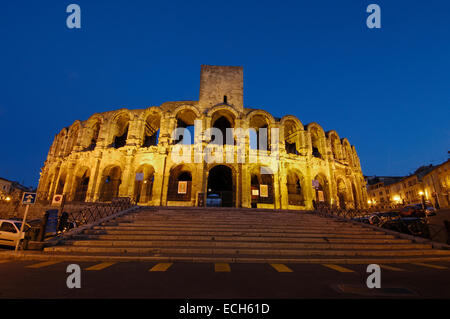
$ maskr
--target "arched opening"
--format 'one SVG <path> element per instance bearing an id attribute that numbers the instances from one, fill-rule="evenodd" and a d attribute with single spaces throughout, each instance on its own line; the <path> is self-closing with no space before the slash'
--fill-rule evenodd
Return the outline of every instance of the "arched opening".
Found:
<path id="1" fill-rule="evenodd" d="M 75 178 L 75 188 L 74 201 L 80 202 L 84 202 L 86 200 L 86 196 L 88 188 L 90 177 L 90 173 L 89 168 L 85 168 L 81 170 L 80 170 L 78 175 Z"/>
<path id="2" fill-rule="evenodd" d="M 135 176 L 134 193 L 134 197 L 137 203 L 142 203 L 142 204 L 150 202 L 152 199 L 152 193 L 154 181 L 154 168 L 150 165 L 142 165 L 136 172 Z"/>
<path id="3" fill-rule="evenodd" d="M 67 175 L 65 171 L 61 173 L 59 178 L 58 181 L 56 188 L 55 194 L 63 194 L 63 192 L 66 180 L 66 175 Z"/>
<path id="4" fill-rule="evenodd" d="M 269 123 L 266 117 L 260 114 L 258 114 L 251 117 L 249 125 L 249 143 L 250 149 L 257 150 L 270 150 L 269 124 Z"/>
<path id="5" fill-rule="evenodd" d="M 318 128 L 314 127 L 313 127 L 310 132 L 311 132 L 311 136 L 312 154 L 313 156 L 319 158 L 323 158 L 323 152 L 321 148 L 320 139 L 320 134 Z"/>
<path id="6" fill-rule="evenodd" d="M 160 127 L 161 116 L 157 113 L 153 114 L 151 114 L 146 118 L 145 123 L 142 147 L 144 147 L 157 146 L 159 137 Z"/>
<path id="7" fill-rule="evenodd" d="M 127 138 L 129 126 L 129 123 L 130 119 L 127 113 L 124 113 L 119 116 L 118 116 L 112 129 L 113 129 L 114 134 L 113 135 L 113 141 L 112 146 L 117 149 L 125 146 L 127 142 Z"/>
<path id="8" fill-rule="evenodd" d="M 194 126 L 196 118 L 195 112 L 189 109 L 185 109 L 178 112 L 176 116 L 176 122 L 177 120 L 176 129 L 184 129 L 184 135 L 180 135 L 175 137 L 174 144 L 181 143 L 185 145 L 193 145 L 195 142 L 195 131 Z"/>
<path id="9" fill-rule="evenodd" d="M 334 159 L 339 160 L 341 159 L 340 152 L 340 141 L 338 137 L 334 134 L 331 134 L 330 138 L 330 142 Z"/>
<path id="10" fill-rule="evenodd" d="M 286 120 L 284 126 L 284 135 L 285 147 L 286 153 L 290 154 L 294 154 L 298 155 L 299 154 L 298 150 L 299 146 L 298 144 L 300 139 L 299 133 L 300 135 L 300 127 L 292 120 Z"/>
<path id="11" fill-rule="evenodd" d="M 73 150 L 74 146 L 76 146 L 76 144 L 78 137 L 79 131 L 79 127 L 80 126 L 76 125 L 72 127 L 72 128 L 69 132 L 68 138 L 66 146 L 65 155 L 69 155 Z"/>
<path id="12" fill-rule="evenodd" d="M 54 155 L 57 156 L 62 156 L 63 150 L 63 146 L 66 139 L 66 129 L 65 129 L 57 135 L 55 140 Z"/>
<path id="13" fill-rule="evenodd" d="M 122 171 L 119 166 L 111 166 L 113 167 L 108 167 L 104 169 L 102 176 L 100 192 L 99 201 L 105 202 L 112 201 L 112 199 L 117 197 L 119 193 L 119 187 L 121 183 Z"/>
<path id="14" fill-rule="evenodd" d="M 347 188 L 344 181 L 341 179 L 339 179 L 337 183 L 337 188 L 338 204 L 340 208 L 345 209 L 347 208 L 348 197 L 347 192 Z"/>
<path id="15" fill-rule="evenodd" d="M 314 199 L 316 203 L 328 204 L 331 202 L 329 201 L 330 197 L 329 198 L 328 180 L 321 174 L 317 174 L 319 175 L 316 175 L 313 181 L 313 185 L 315 189 L 315 197 Z"/>
<path id="16" fill-rule="evenodd" d="M 221 207 L 234 207 L 234 196 L 233 173 L 230 167 L 223 165 L 215 165 L 209 172 L 208 176 L 207 191 L 207 196 L 211 195 L 216 194 L 221 198 Z"/>
<path id="17" fill-rule="evenodd" d="M 287 181 L 288 199 L 289 205 L 305 206 L 304 200 L 303 187 L 302 189 L 303 179 L 297 173 L 293 171 L 289 171 L 287 175 Z"/>
<path id="18" fill-rule="evenodd" d="M 170 174 L 169 180 L 169 184 L 167 198 L 170 201 L 191 201 L 192 181 L 192 176 L 190 171 L 183 165 L 179 165 L 171 169 Z"/>
<path id="19" fill-rule="evenodd" d="M 254 168 L 251 172 L 251 199 L 252 207 L 257 207 L 258 203 L 274 204 L 273 195 L 273 173 L 270 168 L 261 166 Z"/>
<path id="20" fill-rule="evenodd" d="M 212 127 L 217 128 L 221 131 L 222 135 L 222 140 L 218 140 L 214 134 L 213 134 L 211 139 L 212 143 L 220 145 L 232 145 L 236 144 L 234 138 L 230 129 L 234 127 L 232 123 L 228 118 L 224 116 L 220 116 L 220 117 L 213 121 L 213 123 Z"/>
<path id="21" fill-rule="evenodd" d="M 94 150 L 97 144 L 100 131 L 100 121 L 96 120 L 94 123 L 91 127 L 86 128 L 88 131 L 87 146 L 85 150 Z"/>

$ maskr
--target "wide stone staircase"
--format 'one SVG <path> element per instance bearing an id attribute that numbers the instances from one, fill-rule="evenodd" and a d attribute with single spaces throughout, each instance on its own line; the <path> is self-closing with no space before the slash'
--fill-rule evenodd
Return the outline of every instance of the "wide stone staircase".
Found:
<path id="1" fill-rule="evenodd" d="M 209 209 L 189 208 L 144 208 L 91 228 L 73 237 L 61 245 L 45 248 L 44 254 L 79 256 L 113 260 L 148 260 L 216 262 L 326 262 L 356 263 L 377 262 L 399 262 L 431 260 L 450 260 L 450 250 L 433 249 L 431 244 L 418 243 L 360 225 L 329 217 L 324 217 L 308 212 L 294 212 L 242 209 L 213 208 Z"/>

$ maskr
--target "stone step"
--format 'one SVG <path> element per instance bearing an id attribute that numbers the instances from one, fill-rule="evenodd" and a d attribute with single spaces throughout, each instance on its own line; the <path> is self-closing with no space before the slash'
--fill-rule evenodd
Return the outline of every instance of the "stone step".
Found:
<path id="1" fill-rule="evenodd" d="M 192 220 L 192 221 L 137 221 L 133 222 L 119 221 L 113 221 L 103 224 L 108 225 L 126 226 L 130 225 L 141 226 L 166 225 L 169 225 L 173 227 L 180 226 L 201 226 L 201 225 L 213 227 L 268 227 L 272 228 L 279 227 L 287 228 L 306 227 L 318 228 L 321 227 L 325 228 L 327 227 L 332 228 L 345 227 L 349 227 L 353 228 L 360 227 L 352 224 L 334 222 L 322 223 L 295 223 L 291 222 L 287 223 L 276 223 L 246 222 L 241 222 L 237 221 L 233 222 L 213 221 L 196 221 Z"/>
<path id="2" fill-rule="evenodd" d="M 159 235 L 186 235 L 195 236 L 199 235 L 208 236 L 248 236 L 271 237 L 275 238 L 292 237 L 300 238 L 315 237 L 324 238 L 322 237 L 333 238 L 363 238 L 367 239 L 372 238 L 388 239 L 395 238 L 395 236 L 386 234 L 381 232 L 366 232 L 338 233 L 329 233 L 321 232 L 323 233 L 309 232 L 274 232 L 268 231 L 262 232 L 254 231 L 238 232 L 230 230 L 226 231 L 203 230 L 201 231 L 159 230 L 130 230 L 126 231 L 120 229 L 116 230 L 104 229 L 95 229 L 93 230 L 85 230 L 83 234 L 102 235 Z"/>
<path id="3" fill-rule="evenodd" d="M 262 229 L 281 230 L 301 231 L 308 230 L 324 231 L 355 230 L 361 230 L 361 227 L 355 226 L 351 227 L 346 225 L 338 226 L 309 226 L 305 225 L 301 226 L 280 226 L 272 225 L 268 226 L 254 225 L 234 225 L 202 224 L 189 224 L 184 225 L 176 224 L 149 224 L 145 225 L 137 223 L 132 224 L 104 225 L 96 226 L 99 227 L 103 226 L 107 227 L 111 227 L 127 229 L 136 229 L 136 230 L 149 228 L 154 229 L 154 228 L 177 229 L 218 229 L 232 229 L 236 231 L 250 229 L 257 229 L 264 230 Z"/>
<path id="4" fill-rule="evenodd" d="M 435 249 L 417 250 L 354 250 L 306 249 L 302 250 L 296 249 L 245 249 L 223 248 L 193 248 L 189 247 L 183 248 L 162 248 L 158 247 L 148 248 L 126 247 L 97 247 L 75 246 L 57 246 L 44 248 L 46 252 L 72 252 L 112 254 L 112 253 L 131 254 L 144 254 L 148 256 L 174 256 L 178 254 L 197 256 L 211 256 L 215 255 L 228 256 L 233 256 L 237 257 L 243 255 L 253 256 L 255 255 L 274 256 L 306 256 L 310 257 L 323 256 L 338 256 L 342 257 L 369 256 L 373 256 L 384 257 L 389 256 L 394 257 L 405 256 L 450 256 L 450 250 L 439 250 Z"/>
<path id="5" fill-rule="evenodd" d="M 81 240 L 77 241 L 69 241 L 66 243 L 70 245 L 81 246 L 104 247 L 150 247 L 195 247 L 210 248 L 214 247 L 225 248 L 248 248 L 267 249 L 271 248 L 284 249 L 359 249 L 374 249 L 378 250 L 387 249 L 398 250 L 427 249 L 431 249 L 433 245 L 425 244 L 414 244 L 410 243 L 402 244 L 383 244 L 375 243 L 371 244 L 339 243 L 291 243 L 269 242 L 252 242 L 248 241 L 244 242 L 208 240 L 210 241 L 191 241 L 181 240 L 163 241 L 159 240 L 151 241 L 143 240 L 139 241 L 117 240 Z"/>
<path id="6" fill-rule="evenodd" d="M 356 243 L 360 244 L 369 243 L 378 243 L 385 244 L 389 243 L 396 244 L 402 244 L 411 243 L 411 240 L 405 239 L 392 239 L 393 235 L 389 239 L 376 237 L 374 238 L 357 238 L 349 237 L 351 238 L 313 237 L 279 237 L 257 236 L 259 237 L 251 236 L 215 236 L 193 235 L 169 235 L 165 234 L 155 235 L 88 235 L 82 234 L 73 236 L 76 239 L 83 240 L 87 239 L 94 240 L 114 240 L 118 241 L 125 240 L 184 240 L 188 241 L 191 240 L 195 241 L 204 240 L 229 241 L 247 241 L 270 242 L 286 242 L 309 243 L 319 242 L 340 243 Z"/>
<path id="7" fill-rule="evenodd" d="M 290 230 L 276 229 L 250 228 L 246 229 L 226 228 L 214 229 L 202 227 L 178 228 L 180 227 L 143 227 L 121 226 L 123 227 L 115 226 L 98 226 L 93 228 L 93 230 L 100 230 L 105 231 L 110 234 L 116 234 L 120 233 L 127 234 L 145 234 L 149 231 L 153 231 L 168 232 L 175 231 L 180 233 L 184 232 L 189 233 L 201 233 L 215 231 L 237 233 L 265 233 L 304 234 L 317 234 L 325 237 L 329 234 L 352 234 L 356 235 L 363 234 L 385 234 L 384 232 L 371 230 L 359 229 L 358 228 L 352 229 L 296 229 Z"/>

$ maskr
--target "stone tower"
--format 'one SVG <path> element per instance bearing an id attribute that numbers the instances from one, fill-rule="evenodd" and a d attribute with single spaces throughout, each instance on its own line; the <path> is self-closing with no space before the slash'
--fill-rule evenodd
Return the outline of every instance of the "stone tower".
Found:
<path id="1" fill-rule="evenodd" d="M 202 65 L 201 68 L 200 89 L 199 100 L 199 109 L 202 112 L 216 105 L 225 104 L 231 106 L 241 113 L 243 110 L 243 68 L 236 66 L 218 66 Z"/>

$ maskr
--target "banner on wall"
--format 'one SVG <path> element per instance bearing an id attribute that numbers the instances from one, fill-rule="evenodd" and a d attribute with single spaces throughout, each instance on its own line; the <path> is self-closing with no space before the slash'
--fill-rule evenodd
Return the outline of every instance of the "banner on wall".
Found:
<path id="1" fill-rule="evenodd" d="M 178 194 L 186 194 L 187 192 L 187 181 L 179 181 L 178 184 Z"/>

